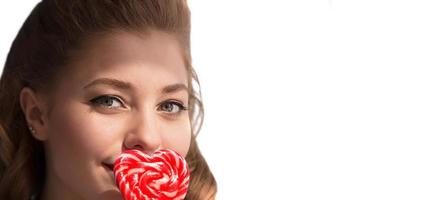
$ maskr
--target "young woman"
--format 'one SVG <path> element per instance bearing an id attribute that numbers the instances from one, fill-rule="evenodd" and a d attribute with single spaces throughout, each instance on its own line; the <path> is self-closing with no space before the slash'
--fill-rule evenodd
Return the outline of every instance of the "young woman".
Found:
<path id="1" fill-rule="evenodd" d="M 31 198 L 45 200 L 62 199 L 108 200 L 121 198 L 109 166 L 111 161 L 125 149 L 139 149 L 146 152 L 152 152 L 164 148 L 173 149 L 187 159 L 191 175 L 187 199 L 213 199 L 217 190 L 215 180 L 199 150 L 195 138 L 200 129 L 203 118 L 203 109 L 199 92 L 194 90 L 193 82 L 199 83 L 191 64 L 190 43 L 190 12 L 185 0 L 43 0 L 33 10 L 23 25 L 12 45 L 0 81 L 0 199 L 26 200 Z"/>

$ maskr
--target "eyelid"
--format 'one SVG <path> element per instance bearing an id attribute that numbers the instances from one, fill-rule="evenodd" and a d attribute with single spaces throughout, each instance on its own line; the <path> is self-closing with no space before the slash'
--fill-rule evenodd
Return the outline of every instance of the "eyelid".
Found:
<path id="1" fill-rule="evenodd" d="M 111 109 L 114 110 L 122 108 L 127 108 L 126 103 L 125 105 L 125 100 L 119 96 L 111 94 L 103 94 L 95 97 L 89 101 L 93 106 L 97 106 L 104 107 L 107 109 Z M 188 106 L 186 106 L 184 102 L 180 100 L 172 99 L 168 99 L 161 102 L 157 105 L 160 112 L 168 113 L 168 115 L 176 116 L 181 114 L 184 111 L 189 110 Z M 119 102 L 122 106 L 120 107 L 115 107 L 107 106 L 101 103 L 95 102 L 99 99 L 101 99 L 102 98 L 109 98 L 114 100 L 118 100 Z M 165 103 L 175 104 L 178 108 L 179 106 L 179 111 L 177 112 L 167 112 L 160 109 L 163 104 L 167 104 Z"/>
<path id="2" fill-rule="evenodd" d="M 109 94 L 102 94 L 104 95 L 99 95 L 90 100 L 89 102 L 95 106 L 103 106 L 105 105 L 95 102 L 95 101 L 101 98 L 106 98 L 117 99 L 120 103 L 122 106 L 122 108 L 126 108 L 125 101 L 120 97 L 115 95 Z M 105 106 L 106 107 L 109 109 L 119 109 L 117 108 L 112 108 Z"/>
<path id="3" fill-rule="evenodd" d="M 170 114 L 168 115 L 176 116 L 180 115 L 183 112 L 189 110 L 189 109 L 183 102 L 178 100 L 170 99 L 171 100 L 166 100 L 162 102 L 158 105 L 158 108 L 160 108 L 163 104 L 168 103 L 176 104 L 177 108 L 178 106 L 180 110 L 181 111 L 173 113 L 164 111 L 161 111 Z"/>
<path id="4" fill-rule="evenodd" d="M 184 103 L 183 101 L 173 99 L 170 99 L 166 100 L 161 103 L 160 104 L 160 105 L 164 103 L 174 103 L 179 105 L 183 107 L 183 108 L 187 108 Z"/>
<path id="5" fill-rule="evenodd" d="M 186 106 L 185 105 L 183 102 L 173 101 L 175 102 L 172 101 L 168 101 L 172 103 L 174 103 L 180 106 L 182 110 L 188 110 L 188 107 Z"/>

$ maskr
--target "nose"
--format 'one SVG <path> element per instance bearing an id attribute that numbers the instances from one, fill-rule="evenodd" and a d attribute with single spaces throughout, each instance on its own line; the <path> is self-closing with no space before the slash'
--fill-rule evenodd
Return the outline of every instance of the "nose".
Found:
<path id="1" fill-rule="evenodd" d="M 138 118 L 133 120 L 130 131 L 126 134 L 124 142 L 124 149 L 136 149 L 141 150 L 146 153 L 151 154 L 160 148 L 162 144 L 161 135 L 157 121 L 157 120 L 150 116 L 143 115 L 142 117 Z"/>

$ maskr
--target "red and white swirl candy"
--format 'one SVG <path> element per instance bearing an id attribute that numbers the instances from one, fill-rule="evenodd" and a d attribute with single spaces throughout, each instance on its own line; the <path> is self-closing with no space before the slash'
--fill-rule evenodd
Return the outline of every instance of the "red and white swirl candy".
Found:
<path id="1" fill-rule="evenodd" d="M 118 157 L 114 164 L 114 173 L 117 184 L 125 200 L 183 200 L 187 193 L 190 175 L 187 163 L 183 157 L 176 152 L 168 149 L 162 149 L 151 155 L 151 156 L 139 150 L 126 150 Z"/>

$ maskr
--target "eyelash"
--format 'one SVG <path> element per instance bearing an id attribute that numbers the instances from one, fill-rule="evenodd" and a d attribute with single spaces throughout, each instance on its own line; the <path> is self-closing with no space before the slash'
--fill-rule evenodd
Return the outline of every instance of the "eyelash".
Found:
<path id="1" fill-rule="evenodd" d="M 96 97 L 91 100 L 90 101 L 91 104 L 95 106 L 101 106 L 105 105 L 104 104 L 97 102 L 100 100 L 98 99 L 107 98 L 117 100 L 121 103 L 120 104 L 124 105 L 122 100 L 119 97 L 111 95 L 103 95 Z M 179 107 L 179 111 L 175 113 L 169 113 L 172 115 L 180 115 L 183 111 L 187 111 L 189 109 L 181 103 L 180 103 L 176 101 L 172 101 L 170 100 L 163 103 L 159 106 L 161 109 L 161 106 L 167 104 L 165 103 L 170 103 Z M 110 106 L 103 106 L 105 107 L 109 109 L 116 109 L 114 108 L 110 108 Z"/>

